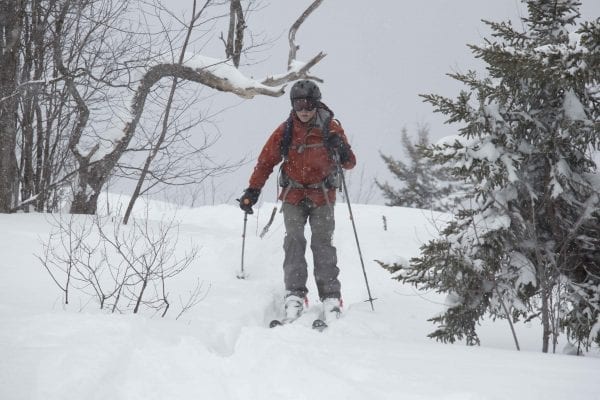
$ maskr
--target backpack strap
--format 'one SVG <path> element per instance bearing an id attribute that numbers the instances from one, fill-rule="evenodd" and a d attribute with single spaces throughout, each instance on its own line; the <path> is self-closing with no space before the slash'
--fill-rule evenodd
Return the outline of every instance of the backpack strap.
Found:
<path id="1" fill-rule="evenodd" d="M 303 189 L 322 187 L 325 193 L 326 188 L 341 188 L 337 169 L 334 169 L 324 181 L 315 185 L 303 186 L 292 181 L 284 172 L 284 165 L 287 163 L 290 147 L 301 153 L 305 148 L 318 147 L 326 147 L 328 153 L 331 160 L 335 160 L 335 151 L 328 145 L 330 134 L 330 124 L 332 120 L 332 115 L 330 112 L 324 119 L 322 128 L 321 126 L 323 142 L 318 144 L 295 146 L 291 146 L 293 131 L 293 110 L 285 123 L 284 131 L 280 145 L 280 153 L 283 159 L 279 169 L 278 178 L 279 186 L 284 188 L 284 192 L 282 200 L 284 201 L 290 189 L 295 188 L 305 188 Z M 334 121 L 341 125 L 337 119 Z"/>
<path id="2" fill-rule="evenodd" d="M 291 113 L 285 123 L 285 127 L 282 139 L 280 143 L 280 153 L 285 162 L 286 161 L 291 147 L 292 138 L 293 130 L 293 116 Z M 330 137 L 330 128 L 329 126 L 332 120 L 330 116 L 325 119 L 322 129 L 323 145 L 327 146 L 329 135 Z M 327 147 L 329 153 L 333 160 L 333 149 Z M 306 146 L 302 146 L 302 148 L 311 147 L 318 147 L 315 145 L 310 145 Z M 334 120 L 341 125 L 337 119 Z"/>
<path id="3" fill-rule="evenodd" d="M 330 157 L 333 161 L 333 149 L 328 146 L 330 134 L 330 124 L 332 120 L 331 116 L 330 116 L 325 119 L 324 124 L 322 128 L 323 144 L 327 149 Z"/>
<path id="4" fill-rule="evenodd" d="M 286 121 L 285 124 L 284 134 L 280 143 L 280 153 L 285 162 L 287 159 L 292 140 L 293 126 L 293 116 L 290 112 L 290 115 Z"/>

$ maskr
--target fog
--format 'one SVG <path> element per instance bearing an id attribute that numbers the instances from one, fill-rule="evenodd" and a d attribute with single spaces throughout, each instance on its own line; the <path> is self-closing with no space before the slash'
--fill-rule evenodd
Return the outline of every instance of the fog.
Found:
<path id="1" fill-rule="evenodd" d="M 456 133 L 459 127 L 444 124 L 444 116 L 434 113 L 431 106 L 422 102 L 418 94 L 433 93 L 455 97 L 462 87 L 445 74 L 453 72 L 472 70 L 484 73 L 484 65 L 472 56 L 467 44 L 481 44 L 490 31 L 480 20 L 505 21 L 511 19 L 516 26 L 521 26 L 520 16 L 525 13 L 521 2 L 514 0 L 426 0 L 415 2 L 384 0 L 369 2 L 345 0 L 325 0 L 297 32 L 296 41 L 300 47 L 297 58 L 306 61 L 322 50 L 328 55 L 310 71 L 324 81 L 321 85 L 323 100 L 333 110 L 345 129 L 358 159 L 358 165 L 348 177 L 351 200 L 355 202 L 383 204 L 384 200 L 373 183 L 374 179 L 392 181 L 379 152 L 399 158 L 404 157 L 400 142 L 400 132 L 404 126 L 412 136 L 419 125 L 428 125 L 432 141 Z M 207 203 L 233 202 L 246 186 L 256 158 L 268 137 L 277 126 L 286 119 L 290 109 L 288 91 L 280 98 L 260 97 L 250 100 L 242 100 L 231 94 L 217 93 L 206 103 L 212 112 L 225 108 L 214 120 L 222 136 L 209 151 L 215 160 L 247 159 L 248 163 L 233 173 L 206 183 L 216 187 L 217 192 L 204 198 Z M 247 23 L 259 42 L 265 36 L 270 45 L 252 52 L 239 68 L 245 73 L 258 79 L 286 71 L 288 52 L 287 31 L 311 1 L 261 1 L 262 8 L 249 16 Z M 198 41 L 196 50 L 208 56 L 224 58 L 224 50 L 217 33 L 212 34 L 209 46 Z M 581 5 L 582 20 L 596 18 L 600 15 L 600 2 L 587 0 Z M 262 201 L 275 201 L 276 185 L 273 175 L 263 191 Z M 171 3 L 189 16 L 191 1 L 178 0 Z"/>

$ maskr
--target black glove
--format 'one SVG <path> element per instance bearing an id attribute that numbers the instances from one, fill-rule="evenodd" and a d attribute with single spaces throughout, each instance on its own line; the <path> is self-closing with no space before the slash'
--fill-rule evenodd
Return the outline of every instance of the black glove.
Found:
<path id="1" fill-rule="evenodd" d="M 252 206 L 256 204 L 260 195 L 261 189 L 247 188 L 244 193 L 239 200 L 240 208 L 244 211 L 249 214 L 253 214 Z"/>
<path id="2" fill-rule="evenodd" d="M 349 147 L 338 134 L 331 134 L 327 140 L 327 144 L 328 148 L 335 152 L 339 155 L 340 160 L 341 164 L 346 162 L 350 159 Z"/>

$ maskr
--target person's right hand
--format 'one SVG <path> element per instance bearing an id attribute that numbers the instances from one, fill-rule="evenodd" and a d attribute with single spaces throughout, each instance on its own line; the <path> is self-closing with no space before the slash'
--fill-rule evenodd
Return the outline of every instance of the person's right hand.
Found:
<path id="1" fill-rule="evenodd" d="M 253 214 L 252 206 L 257 203 L 261 190 L 252 188 L 247 188 L 244 193 L 239 200 L 240 208 L 245 212 L 249 214 Z"/>

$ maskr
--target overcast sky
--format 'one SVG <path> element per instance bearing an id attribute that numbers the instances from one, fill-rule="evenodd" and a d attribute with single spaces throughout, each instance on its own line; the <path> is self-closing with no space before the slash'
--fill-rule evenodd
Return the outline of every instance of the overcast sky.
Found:
<path id="1" fill-rule="evenodd" d="M 298 32 L 296 39 L 299 46 L 298 60 L 307 60 L 322 50 L 328 55 L 311 71 L 325 81 L 322 85 L 323 101 L 331 107 L 344 126 L 358 159 L 356 170 L 350 179 L 352 201 L 383 203 L 378 189 L 373 189 L 368 197 L 369 186 L 375 177 L 385 181 L 391 179 L 378 152 L 403 157 L 399 136 L 403 126 L 413 135 L 419 124 L 428 124 L 432 140 L 456 133 L 457 127 L 443 124 L 443 117 L 433 113 L 431 106 L 422 102 L 418 94 L 435 93 L 454 97 L 462 87 L 445 75 L 450 72 L 472 69 L 483 71 L 482 64 L 471 55 L 466 44 L 479 44 L 490 34 L 481 20 L 503 21 L 510 19 L 519 24 L 524 8 L 518 0 L 423 0 L 416 2 L 389 0 L 366 1 L 348 0 L 325 0 Z M 222 137 L 212 149 L 214 157 L 228 159 L 248 156 L 253 162 L 218 182 L 221 192 L 217 200 L 240 194 L 246 186 L 256 158 L 269 135 L 287 117 L 290 107 L 287 93 L 281 98 L 260 97 L 245 102 L 227 93 L 215 96 L 215 107 L 237 105 L 221 114 L 218 120 Z M 288 52 L 287 33 L 289 27 L 311 1 L 296 1 L 273 0 L 260 11 L 251 15 L 248 24 L 254 32 L 264 32 L 275 41 L 272 47 L 256 55 L 257 64 L 241 67 L 242 71 L 257 78 L 285 72 Z M 583 0 L 582 19 L 594 19 L 600 17 L 600 0 Z M 274 202 L 276 185 L 272 175 L 264 192 L 263 201 Z M 202 49 L 205 55 L 222 58 L 222 45 Z M 192 1 L 177 0 L 183 10 Z M 358 191 L 362 175 L 362 192 Z"/>

